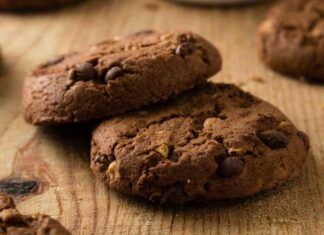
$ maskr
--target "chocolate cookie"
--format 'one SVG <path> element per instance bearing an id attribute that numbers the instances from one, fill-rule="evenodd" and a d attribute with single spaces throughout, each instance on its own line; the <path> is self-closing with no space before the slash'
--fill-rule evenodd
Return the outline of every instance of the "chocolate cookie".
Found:
<path id="1" fill-rule="evenodd" d="M 291 123 L 284 114 L 270 104 L 242 91 L 234 85 L 222 84 L 208 84 L 202 87 L 189 91 L 163 105 L 128 114 L 105 121 L 94 130 L 93 135 L 91 153 L 91 167 L 97 177 L 106 182 L 109 187 L 126 194 L 137 195 L 147 198 L 153 201 L 179 203 L 195 200 L 208 201 L 218 199 L 243 197 L 278 186 L 297 174 L 304 164 L 309 147 L 308 137 Z"/>
<path id="2" fill-rule="evenodd" d="M 260 26 L 258 36 L 258 43 L 259 53 L 264 63 L 274 70 L 281 73 L 308 80 L 324 82 L 324 0 L 287 0 L 281 2 L 272 9 L 270 11 L 266 19 Z"/>
<path id="3" fill-rule="evenodd" d="M 218 50 L 199 35 L 189 32 L 159 32 L 143 31 L 122 39 L 110 40 L 91 47 L 84 51 L 54 58 L 38 68 L 27 78 L 24 85 L 23 100 L 25 117 L 28 122 L 35 124 L 54 124 L 78 122 L 101 118 L 123 113 L 150 104 L 165 100 L 172 96 L 180 93 L 206 81 L 211 76 L 218 72 L 221 66 L 221 59 Z"/>
<path id="4" fill-rule="evenodd" d="M 70 235 L 71 233 L 64 228 L 59 222 L 53 219 L 46 215 L 34 214 L 36 215 L 23 215 L 19 213 L 15 207 L 13 200 L 9 197 L 0 194 L 0 234 L 17 235 L 29 234 L 46 235 L 48 234 L 53 235 Z"/>
<path id="5" fill-rule="evenodd" d="M 74 2 L 81 1 L 79 0 L 0 0 L 0 10 L 23 10 L 23 11 L 27 10 L 38 9 L 48 9 L 54 7 L 56 7 L 66 5 Z"/>

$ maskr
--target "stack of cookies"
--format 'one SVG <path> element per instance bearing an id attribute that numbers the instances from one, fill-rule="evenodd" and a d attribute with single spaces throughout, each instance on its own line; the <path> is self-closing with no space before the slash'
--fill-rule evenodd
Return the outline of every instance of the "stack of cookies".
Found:
<path id="1" fill-rule="evenodd" d="M 286 116 L 274 106 L 240 89 L 234 85 L 220 83 L 216 84 L 206 81 L 221 69 L 221 56 L 217 49 L 209 42 L 200 36 L 190 32 L 163 32 L 143 31 L 122 39 L 105 41 L 79 52 L 72 53 L 54 58 L 35 69 L 25 81 L 23 95 L 24 113 L 27 121 L 36 125 L 56 125 L 94 121 L 100 122 L 94 129 L 91 146 L 91 168 L 97 177 L 103 181 L 111 188 L 127 194 L 140 196 L 159 203 L 169 202 L 181 204 L 190 201 L 209 201 L 218 199 L 244 197 L 281 185 L 300 171 L 305 161 L 309 147 L 308 137 L 296 128 Z"/>

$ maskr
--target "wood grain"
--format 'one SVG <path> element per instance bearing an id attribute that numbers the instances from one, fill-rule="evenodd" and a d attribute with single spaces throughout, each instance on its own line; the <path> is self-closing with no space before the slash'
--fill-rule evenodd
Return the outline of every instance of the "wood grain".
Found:
<path id="1" fill-rule="evenodd" d="M 173 4 L 172 2 L 153 0 L 91 0 L 82 4 L 52 12 L 29 14 L 20 14 L 0 13 L 0 43 L 5 60 L 4 68 L 0 76 L 0 180 L 16 180 L 23 184 L 30 180 L 37 182 L 37 190 L 15 197 L 19 210 L 24 213 L 40 212 L 49 214 L 58 219 L 75 234 L 324 234 L 324 86 L 307 84 L 285 78 L 266 69 L 257 58 L 255 50 L 255 31 L 270 4 L 260 4 L 253 6 L 230 8 L 203 8 Z M 78 49 L 111 36 L 123 35 L 142 29 L 190 29 L 205 36 L 221 49 L 224 60 L 223 72 L 213 78 L 214 81 L 224 81 L 239 84 L 245 89 L 280 107 L 298 127 L 310 135 L 312 149 L 302 176 L 275 191 L 260 194 L 246 199 L 215 202 L 211 205 L 165 206 L 153 205 L 145 201 L 117 194 L 106 189 L 103 184 L 95 180 L 89 168 L 89 149 L 90 127 L 36 128 L 25 123 L 21 114 L 21 90 L 23 79 L 32 68 L 50 56 Z M 262 83 L 253 77 L 262 77 Z"/>

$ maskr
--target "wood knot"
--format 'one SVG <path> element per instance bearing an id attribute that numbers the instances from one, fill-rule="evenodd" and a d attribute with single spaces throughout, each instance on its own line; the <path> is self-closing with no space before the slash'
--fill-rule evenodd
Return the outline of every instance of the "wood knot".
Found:
<path id="1" fill-rule="evenodd" d="M 39 185 L 40 184 L 36 181 L 32 180 L 26 180 L 19 178 L 15 178 L 10 177 L 0 180 L 0 192 L 10 195 L 17 196 L 23 196 L 29 194 L 30 194 L 36 191 Z"/>

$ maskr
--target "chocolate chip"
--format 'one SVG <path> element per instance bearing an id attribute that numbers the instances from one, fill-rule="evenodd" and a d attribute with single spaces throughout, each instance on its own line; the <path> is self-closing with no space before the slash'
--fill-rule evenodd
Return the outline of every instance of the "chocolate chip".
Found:
<path id="1" fill-rule="evenodd" d="M 287 146 L 289 141 L 286 135 L 283 133 L 279 131 L 273 130 L 268 130 L 266 131 L 260 132 L 258 135 L 262 142 L 270 148 L 273 149 L 283 148 Z"/>
<path id="2" fill-rule="evenodd" d="M 177 47 L 175 51 L 176 55 L 183 57 L 184 57 L 191 54 L 193 51 L 193 45 L 189 43 L 183 43 L 181 44 Z"/>
<path id="3" fill-rule="evenodd" d="M 105 81 L 108 82 L 110 80 L 112 80 L 116 78 L 122 74 L 122 68 L 118 66 L 113 66 L 115 67 L 110 68 L 107 72 L 105 76 Z"/>
<path id="4" fill-rule="evenodd" d="M 91 63 L 85 62 L 87 63 L 82 63 L 77 65 L 76 68 L 76 74 L 75 78 L 78 80 L 82 80 L 85 81 L 89 80 L 94 79 L 97 77 L 97 72 L 93 65 Z"/>
<path id="5" fill-rule="evenodd" d="M 229 177 L 242 173 L 244 167 L 244 163 L 240 158 L 236 157 L 226 157 L 220 165 L 219 170 L 219 172 L 222 176 Z"/>
<path id="6" fill-rule="evenodd" d="M 100 154 L 96 156 L 94 162 L 97 164 L 101 164 L 109 166 L 108 165 L 108 160 L 106 156 L 104 155 L 103 155 Z"/>
<path id="7" fill-rule="evenodd" d="M 96 156 L 94 161 L 97 166 L 98 164 L 99 170 L 101 172 L 105 171 L 108 167 L 109 163 L 108 158 L 104 155 L 99 154 L 99 155 Z"/>
<path id="8" fill-rule="evenodd" d="M 46 67 L 51 66 L 59 63 L 64 60 L 65 56 L 61 55 L 62 56 L 57 56 L 50 59 L 42 66 Z"/>
<path id="9" fill-rule="evenodd" d="M 189 34 L 180 34 L 178 38 L 181 43 L 192 42 L 192 43 L 196 42 L 195 38 L 191 35 Z"/>

